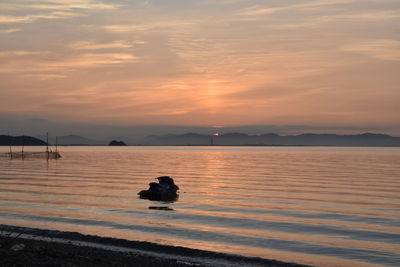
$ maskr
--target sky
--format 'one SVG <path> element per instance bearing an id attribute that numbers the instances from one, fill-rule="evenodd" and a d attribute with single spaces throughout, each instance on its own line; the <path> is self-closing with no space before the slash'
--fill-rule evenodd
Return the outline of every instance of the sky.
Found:
<path id="1" fill-rule="evenodd" d="M 2 0 L 0 4 L 0 114 L 4 130 L 14 120 L 43 120 L 70 125 L 113 125 L 117 127 L 167 125 L 215 127 L 262 125 L 309 126 L 313 129 L 327 129 L 334 133 L 335 129 L 372 130 L 400 136 L 400 0 L 141 0 Z"/>

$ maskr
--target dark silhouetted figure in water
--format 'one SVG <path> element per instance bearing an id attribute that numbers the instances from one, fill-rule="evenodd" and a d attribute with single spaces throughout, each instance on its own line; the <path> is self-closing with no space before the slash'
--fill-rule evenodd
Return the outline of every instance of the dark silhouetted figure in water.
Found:
<path id="1" fill-rule="evenodd" d="M 173 201 L 177 200 L 178 196 L 177 192 L 180 188 L 176 185 L 175 185 L 174 181 L 171 177 L 167 176 L 162 176 L 155 179 L 158 179 L 159 183 L 157 183 L 153 182 L 149 183 L 149 189 L 140 191 L 138 194 L 140 198 L 158 201 Z"/>

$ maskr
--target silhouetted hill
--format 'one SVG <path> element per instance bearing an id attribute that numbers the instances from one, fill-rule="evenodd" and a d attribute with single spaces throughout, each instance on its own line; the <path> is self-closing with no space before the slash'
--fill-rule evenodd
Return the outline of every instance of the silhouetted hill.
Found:
<path id="1" fill-rule="evenodd" d="M 23 145 L 28 146 L 42 146 L 46 145 L 46 142 L 36 138 L 28 136 L 16 136 L 0 135 L 0 145 L 3 146 L 15 145 L 19 146 Z"/>
<path id="2" fill-rule="evenodd" d="M 306 134 L 282 136 L 272 133 L 257 135 L 251 135 L 240 133 L 230 133 L 222 134 L 217 136 L 192 133 L 186 133 L 188 134 L 176 135 L 153 135 L 146 138 L 142 144 L 147 145 L 231 145 L 269 146 L 400 146 L 400 137 L 394 137 L 389 135 L 381 134 L 368 133 L 353 135 L 321 134 Z"/>

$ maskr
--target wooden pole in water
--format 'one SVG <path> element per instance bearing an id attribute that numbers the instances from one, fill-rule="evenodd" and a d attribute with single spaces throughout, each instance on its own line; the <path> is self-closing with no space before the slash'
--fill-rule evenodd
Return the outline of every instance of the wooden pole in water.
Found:
<path id="1" fill-rule="evenodd" d="M 46 152 L 50 151 L 48 149 L 48 131 L 46 134 Z"/>
<path id="2" fill-rule="evenodd" d="M 49 159 L 49 155 L 48 142 L 48 131 L 46 134 L 46 147 L 47 159 Z"/>
<path id="3" fill-rule="evenodd" d="M 8 135 L 10 139 L 10 144 L 9 142 L 10 145 L 9 146 L 10 152 L 10 156 L 11 160 L 13 156 L 12 155 L 12 138 L 10 134 L 8 132 Z"/>
<path id="4" fill-rule="evenodd" d="M 23 160 L 24 156 L 24 135 L 22 135 L 22 141 L 21 139 L 22 145 L 22 155 L 21 156 Z"/>

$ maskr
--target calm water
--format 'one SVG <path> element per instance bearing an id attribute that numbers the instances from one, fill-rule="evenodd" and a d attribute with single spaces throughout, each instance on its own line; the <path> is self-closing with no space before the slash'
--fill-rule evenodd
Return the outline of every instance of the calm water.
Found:
<path id="1" fill-rule="evenodd" d="M 61 147 L 62 159 L 48 161 L 41 159 L 11 160 L 0 158 L 0 223 L 23 226 L 70 231 L 195 248 L 262 257 L 322 266 L 400 266 L 400 148 L 356 148 L 236 147 Z M 169 204 L 139 199 L 136 192 L 148 188 L 147 184 L 159 175 L 171 175 L 181 188 L 179 201 Z M 168 206 L 174 211 L 150 210 L 148 206 Z M 0 151 L 7 151 L 8 147 L 2 147 Z M 24 148 L 32 151 L 38 148 Z"/>

